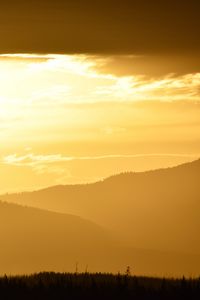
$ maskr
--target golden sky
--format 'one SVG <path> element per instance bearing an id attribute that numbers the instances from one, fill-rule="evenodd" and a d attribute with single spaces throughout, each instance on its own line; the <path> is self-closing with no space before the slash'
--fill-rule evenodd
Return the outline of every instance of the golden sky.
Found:
<path id="1" fill-rule="evenodd" d="M 87 182 L 95 181 L 104 177 L 127 170 L 131 171 L 141 171 L 154 168 L 165 167 L 193 160 L 199 157 L 200 149 L 200 73 L 196 72 L 183 74 L 169 73 L 158 75 L 146 73 L 144 63 L 140 71 L 138 64 L 142 57 L 130 55 L 66 55 L 10 54 L 0 55 L 0 134 L 1 146 L 0 150 L 1 176 L 0 192 L 15 190 L 33 189 L 56 184 Z"/>
<path id="2" fill-rule="evenodd" d="M 34 273 L 46 268 L 42 261 L 48 260 L 47 269 L 63 266 L 63 254 L 69 253 L 69 261 L 77 267 L 89 266 L 89 273 L 95 269 L 91 266 L 98 256 L 97 266 L 106 266 L 106 273 L 112 264 L 107 256 L 117 252 L 113 259 L 116 273 L 122 256 L 123 266 L 129 265 L 139 257 L 137 269 L 142 273 L 144 263 L 145 270 L 160 270 L 166 274 L 175 260 L 174 270 L 193 274 L 198 268 L 196 262 L 200 247 L 199 239 L 198 170 L 200 153 L 200 0 L 194 0 L 14 0 L 1 0 L 0 4 L 0 212 L 1 225 L 0 243 L 5 245 L 0 251 L 5 270 L 16 268 L 18 274 L 26 264 L 26 258 Z M 144 172 L 144 174 L 114 176 L 104 184 L 78 185 L 99 181 L 122 172 Z M 195 162 L 170 170 L 145 173 L 150 170 L 173 167 L 191 161 Z M 166 256 L 159 251 L 177 251 L 177 256 Z M 20 193 L 27 191 L 39 190 L 47 187 L 53 187 L 37 193 Z M 66 244 L 68 252 L 64 253 L 63 236 L 67 236 Z M 15 203 L 33 207 L 29 209 L 13 205 Z M 87 219 L 103 227 L 92 230 L 94 225 Z M 36 207 L 53 212 L 32 210 Z M 63 188 L 55 185 L 77 185 Z M 53 251 L 45 251 L 48 244 Z M 85 235 L 90 241 L 85 244 Z M 153 248 L 158 250 L 154 256 Z M 39 269 L 35 270 L 38 261 Z M 135 263 L 132 270 L 135 274 Z"/>

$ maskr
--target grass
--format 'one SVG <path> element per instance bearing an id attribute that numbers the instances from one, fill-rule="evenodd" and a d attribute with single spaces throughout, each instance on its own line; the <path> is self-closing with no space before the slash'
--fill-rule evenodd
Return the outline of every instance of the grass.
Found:
<path id="1" fill-rule="evenodd" d="M 0 278 L 0 299 L 4 300 L 9 299 L 25 299 L 30 300 L 34 299 L 38 300 L 53 299 L 91 299 L 95 300 L 104 299 L 152 299 L 156 300 L 169 299 L 186 299 L 190 300 L 195 299 L 200 299 L 200 278 L 192 279 L 172 279 L 144 277 L 140 277 L 125 275 L 119 275 L 97 273 L 93 274 L 87 273 L 80 274 L 44 272 L 27 276 L 5 276 Z"/>

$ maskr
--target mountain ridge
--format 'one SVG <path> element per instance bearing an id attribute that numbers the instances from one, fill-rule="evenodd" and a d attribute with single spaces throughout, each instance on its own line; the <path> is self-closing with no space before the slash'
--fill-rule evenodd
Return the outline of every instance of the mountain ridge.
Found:
<path id="1" fill-rule="evenodd" d="M 122 176 L 131 175 L 137 175 L 146 174 L 148 175 L 152 173 L 163 171 L 163 172 L 179 168 L 180 167 L 181 168 L 193 165 L 199 164 L 199 168 L 200 166 L 200 158 L 197 159 L 191 162 L 187 162 L 170 167 L 161 168 L 144 171 L 137 172 L 135 171 L 128 171 L 117 173 L 99 180 L 92 182 L 86 183 L 64 184 L 60 184 L 49 186 L 42 188 L 31 190 L 25 191 L 27 190 L 16 192 L 9 192 L 1 194 L 0 197 L 2 196 L 2 197 L 15 194 L 15 195 L 27 193 L 32 193 L 40 191 L 44 191 L 55 188 L 62 187 L 71 187 L 78 186 L 76 187 L 84 186 L 88 186 L 102 183 L 111 179 Z"/>
<path id="2" fill-rule="evenodd" d="M 187 255 L 179 253 L 162 252 L 150 250 L 129 248 L 113 240 L 112 236 L 100 228 L 99 226 L 75 216 L 66 215 L 34 208 L 23 207 L 19 205 L 0 202 L 0 217 L 1 221 L 0 232 L 0 275 L 7 274 L 27 274 L 44 271 L 75 272 L 83 272 L 86 270 L 92 272 L 125 272 L 127 266 L 129 265 L 135 274 L 144 274 L 166 276 L 191 276 L 189 275 L 198 276 L 200 267 L 200 255 Z"/>
<path id="3" fill-rule="evenodd" d="M 47 189 L 31 192 L 1 196 L 0 199 L 45 209 L 77 215 L 90 220 L 113 231 L 131 246 L 146 249 L 152 249 L 182 252 L 196 254 L 200 254 L 200 240 L 199 236 L 200 220 L 200 189 L 199 185 L 200 165 L 200 159 L 193 162 L 184 164 L 171 168 L 150 171 L 137 173 L 130 173 L 109 177 L 103 181 L 92 184 L 82 185 L 73 185 L 55 186 Z"/>

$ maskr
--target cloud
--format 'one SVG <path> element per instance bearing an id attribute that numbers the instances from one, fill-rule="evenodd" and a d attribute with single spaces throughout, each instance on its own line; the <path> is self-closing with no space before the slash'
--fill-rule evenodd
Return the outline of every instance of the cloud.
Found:
<path id="1" fill-rule="evenodd" d="M 92 101 L 105 101 L 106 99 L 118 101 L 119 99 L 132 101 L 145 100 L 161 100 L 168 101 L 189 99 L 194 100 L 200 100 L 200 73 L 189 74 L 178 76 L 174 74 L 168 74 L 160 78 L 147 78 L 144 76 L 139 75 L 123 76 L 117 76 L 111 73 L 105 73 L 101 72 L 101 66 L 109 63 L 109 58 L 104 58 L 96 56 L 76 55 L 77 56 L 63 55 L 55 55 L 51 57 L 47 56 L 47 60 L 40 63 L 33 63 L 29 64 L 30 71 L 42 72 L 47 71 L 58 72 L 57 75 L 64 73 L 73 76 L 78 76 L 82 77 L 83 82 L 88 79 L 93 85 L 90 84 L 90 90 L 84 89 L 81 91 L 86 93 L 82 96 L 77 94 L 73 95 L 73 84 L 72 82 L 70 98 L 72 102 L 78 97 L 80 101 L 88 102 L 92 94 Z M 70 86 L 59 85 L 61 90 L 68 92 Z M 45 95 L 51 97 L 52 97 L 52 92 L 50 91 Z M 78 78 L 77 80 L 80 89 L 81 84 Z M 56 86 L 53 95 L 56 97 Z M 68 79 L 70 81 L 69 76 Z"/>
<path id="2" fill-rule="evenodd" d="M 90 103 L 110 101 L 116 102 L 153 100 L 164 101 L 189 100 L 194 101 L 200 101 L 200 73 L 194 73 L 181 75 L 171 74 L 167 74 L 161 77 L 152 78 L 142 75 L 134 74 L 126 76 L 112 74 L 112 70 L 105 72 L 101 67 L 109 64 L 109 57 L 80 55 L 40 55 L 16 54 L 7 56 L 8 59 L 17 58 L 26 59 L 23 69 L 20 62 L 13 62 L 12 67 L 16 73 L 16 77 L 5 79 L 6 63 L 0 59 L 4 73 L 0 84 L 1 90 L 1 97 L 0 102 L 5 105 L 24 105 L 27 107 L 28 104 L 36 106 L 52 105 L 67 104 Z M 9 81 L 9 86 L 12 85 L 12 90 L 7 87 Z M 45 59 L 41 61 L 36 58 L 43 58 Z M 23 87 L 19 84 L 23 80 Z"/>
<path id="3" fill-rule="evenodd" d="M 65 1 L 61 0 L 44 0 L 26 1 L 24 0 L 16 1 L 8 0 L 1 4 L 1 9 L 0 13 L 1 25 L 0 30 L 1 40 L 0 53 L 65 53 L 121 53 L 125 54 L 130 53 L 155 54 L 160 53 L 200 53 L 200 43 L 198 38 L 200 34 L 200 22 L 199 17 L 200 3 L 196 0 L 182 0 L 180 7 L 180 2 L 176 0 L 161 1 L 157 0 L 126 0 L 122 1 L 106 0 L 99 1 L 95 0 L 76 1 L 72 0 Z"/>
<path id="4" fill-rule="evenodd" d="M 9 165 L 19 166 L 36 167 L 47 164 L 65 162 L 73 161 L 86 160 L 90 161 L 95 160 L 118 159 L 134 158 L 155 157 L 171 157 L 188 158 L 192 158 L 194 159 L 200 157 L 200 154 L 192 154 L 170 153 L 159 153 L 137 154 L 130 155 L 122 154 L 114 154 L 94 156 L 64 156 L 60 154 L 43 155 L 39 155 L 31 153 L 20 156 L 20 155 L 15 154 L 8 155 L 4 157 L 3 158 L 1 162 L 1 163 Z"/>
<path id="5" fill-rule="evenodd" d="M 118 142 L 124 143 L 137 142 L 161 141 L 172 142 L 194 140 L 199 140 L 200 77 L 200 73 L 181 75 L 170 74 L 160 77 L 152 77 L 134 74 L 127 76 L 113 74 L 102 70 L 102 66 L 108 63 L 109 59 L 101 56 L 81 55 L 50 55 L 44 56 L 33 54 L 29 56 L 20 54 L 0 57 L 0 107 L 0 118 L 5 129 L 0 133 L 2 147 L 7 149 L 9 144 L 15 146 L 30 144 L 34 149 L 33 145 L 39 145 L 62 143 L 70 143 L 74 141 L 86 141 L 91 145 L 97 142 L 111 143 Z"/>

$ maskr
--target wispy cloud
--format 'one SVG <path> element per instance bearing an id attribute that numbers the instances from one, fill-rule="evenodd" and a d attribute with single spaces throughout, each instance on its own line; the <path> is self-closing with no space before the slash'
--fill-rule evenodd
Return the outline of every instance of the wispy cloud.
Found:
<path id="1" fill-rule="evenodd" d="M 167 153 L 125 154 L 121 153 L 117 154 L 100 155 L 92 156 L 69 156 L 62 154 L 40 154 L 32 152 L 32 149 L 23 149 L 27 152 L 21 154 L 19 153 L 6 155 L 0 158 L 0 172 L 1 176 L 0 193 L 15 191 L 31 190 L 59 184 L 75 184 L 95 182 L 112 175 L 127 171 L 133 171 L 138 172 L 172 166 L 195 160 L 200 157 L 200 154 L 182 153 Z M 9 177 L 5 175 L 9 173 Z"/>
<path id="2" fill-rule="evenodd" d="M 95 160 L 116 159 L 132 158 L 153 157 L 171 157 L 188 158 L 195 159 L 199 157 L 200 157 L 200 154 L 193 154 L 171 153 L 158 153 L 136 154 L 111 154 L 107 155 L 91 156 L 64 156 L 60 154 L 42 155 L 35 154 L 31 153 L 23 155 L 12 154 L 4 157 L 3 156 L 2 163 L 10 165 L 21 166 L 28 166 L 33 167 L 37 166 L 41 164 L 46 164 L 59 162 L 63 162 L 79 160 Z"/>

